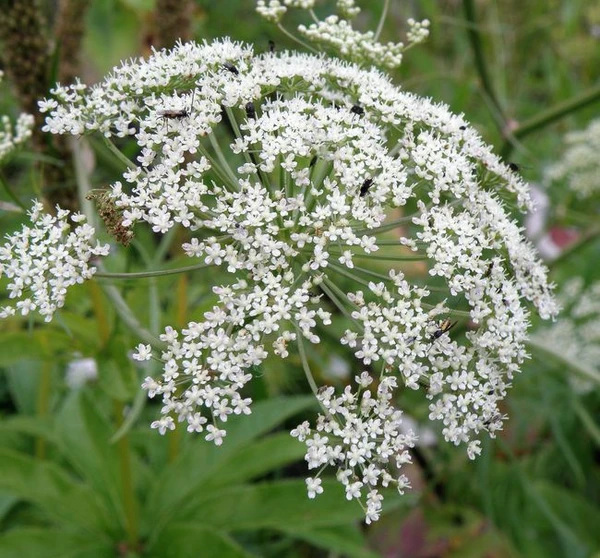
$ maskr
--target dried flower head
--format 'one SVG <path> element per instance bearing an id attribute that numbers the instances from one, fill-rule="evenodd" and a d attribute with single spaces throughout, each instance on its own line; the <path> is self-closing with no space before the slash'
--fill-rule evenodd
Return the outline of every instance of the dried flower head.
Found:
<path id="1" fill-rule="evenodd" d="M 319 330 L 340 319 L 348 329 L 341 339 L 370 373 L 359 376 L 357 392 L 349 388 L 337 396 L 330 388 L 317 394 L 324 409 L 314 428 L 304 423 L 294 434 L 307 442 L 308 467 L 320 469 L 307 483 L 312 497 L 322 490 L 319 477 L 324 466 L 335 466 L 349 496 L 363 501 L 369 521 L 377 518 L 380 508 L 379 487 L 394 482 L 401 490 L 408 483 L 398 471 L 415 439 L 400 428 L 401 412 L 393 407 L 396 385 L 423 390 L 430 403 L 430 419 L 442 421 L 445 440 L 466 445 L 469 456 L 478 455 L 480 435 L 500 430 L 503 417 L 497 408 L 524 358 L 530 305 L 546 319 L 558 311 L 547 280 L 547 272 L 510 211 L 529 207 L 528 186 L 496 156 L 462 117 L 452 114 L 447 107 L 402 91 L 381 73 L 327 57 L 284 52 L 255 55 L 249 46 L 224 40 L 208 44 L 187 43 L 123 65 L 98 86 L 56 87 L 55 99 L 41 104 L 49 112 L 45 129 L 55 133 L 101 132 L 108 138 L 130 136 L 139 144 L 139 156 L 110 192 L 127 228 L 142 221 L 163 234 L 177 223 L 189 230 L 185 253 L 233 275 L 228 285 L 214 285 L 215 306 L 180 332 L 168 327 L 162 337 L 163 378 L 148 378 L 143 387 L 163 401 L 162 417 L 152 425 L 164 432 L 180 423 L 220 445 L 229 414 L 249 413 L 251 400 L 242 394 L 254 371 L 271 353 L 285 359 L 296 346 L 310 376 L 305 342 L 320 343 Z M 430 278 L 410 283 L 401 270 L 404 260 L 422 260 Z M 134 358 L 144 360 L 153 356 L 150 346 L 140 345 Z M 342 288 L 350 277 L 361 290 Z"/>

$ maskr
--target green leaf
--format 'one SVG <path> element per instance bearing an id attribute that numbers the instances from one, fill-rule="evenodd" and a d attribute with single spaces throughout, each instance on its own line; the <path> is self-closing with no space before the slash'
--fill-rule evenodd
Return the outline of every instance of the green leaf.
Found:
<path id="1" fill-rule="evenodd" d="M 231 486 L 256 477 L 302 459 L 306 451 L 306 446 L 295 439 L 287 432 L 280 432 L 257 441 L 250 445 L 244 447 L 230 455 L 228 461 L 219 468 L 203 485 L 203 489 L 213 488 L 223 486 Z"/>
<path id="2" fill-rule="evenodd" d="M 0 524 L 4 519 L 10 511 L 15 504 L 19 501 L 19 498 L 11 494 L 7 493 L 0 493 Z"/>
<path id="3" fill-rule="evenodd" d="M 176 523 L 163 530 L 160 535 L 148 549 L 148 558 L 205 558 L 247 558 L 252 556 L 224 533 L 196 524 Z"/>
<path id="4" fill-rule="evenodd" d="M 32 415 L 36 413 L 36 407 L 43 363 L 38 360 L 21 360 L 6 367 L 5 372 L 10 392 L 12 397 L 15 402 L 19 412 L 28 415 Z"/>
<path id="5" fill-rule="evenodd" d="M 116 446 L 110 444 L 109 439 L 112 433 L 111 426 L 101 414 L 92 398 L 84 391 L 79 390 L 70 393 L 56 417 L 56 434 L 60 441 L 60 449 L 70 462 L 95 490 L 97 494 L 102 495 L 114 521 L 125 525 L 119 464 Z"/>
<path id="6" fill-rule="evenodd" d="M 580 544 L 586 544 L 589 551 L 600 547 L 600 508 L 589 500 L 572 491 L 552 483 L 541 481 L 534 483 L 537 490 L 556 518 L 571 529 L 576 536 Z"/>
<path id="7" fill-rule="evenodd" d="M 289 535 L 308 542 L 316 546 L 327 549 L 335 553 L 351 558 L 379 558 L 379 554 L 367 548 L 367 542 L 362 534 L 356 526 L 347 525 L 323 528 L 311 530 L 304 530 L 299 524 L 298 528 L 294 528 L 287 531 Z"/>
<path id="8" fill-rule="evenodd" d="M 26 359 L 31 360 L 40 359 L 44 357 L 43 345 L 39 341 L 39 335 L 36 333 L 30 333 L 20 331 L 4 333 L 0 337 L 0 366 L 9 366 Z"/>
<path id="9" fill-rule="evenodd" d="M 107 348 L 98 358 L 99 385 L 109 396 L 123 402 L 128 402 L 135 398 L 136 394 L 141 391 L 140 384 L 136 371 L 132 363 L 128 357 L 128 349 L 122 341 L 118 339 L 113 339 Z"/>
<path id="10" fill-rule="evenodd" d="M 3 534 L 0 546 L 0 558 L 105 558 L 114 558 L 116 552 L 109 541 L 91 537 L 87 534 L 79 534 L 57 529 L 27 528 L 11 529 Z"/>
<path id="11" fill-rule="evenodd" d="M 53 521 L 57 521 L 98 533 L 108 532 L 111 522 L 110 516 L 100 501 L 89 487 L 75 481 L 63 469 L 52 463 L 35 460 L 29 456 L 7 449 L 0 449 L 0 490 L 35 504 L 45 511 Z"/>
<path id="12" fill-rule="evenodd" d="M 192 519 L 204 525 L 231 531 L 270 528 L 289 532 L 296 525 L 300 525 L 302 530 L 326 526 L 338 525 L 362 519 L 365 515 L 358 503 L 347 501 L 340 483 L 333 480 L 323 482 L 324 492 L 315 499 L 308 498 L 304 479 L 297 479 L 262 483 L 253 485 L 235 486 L 202 494 L 195 494 L 194 498 L 180 506 L 175 515 L 178 521 Z"/>
<path id="13" fill-rule="evenodd" d="M 56 445 L 58 442 L 54 432 L 53 421 L 47 417 L 42 418 L 33 416 L 14 415 L 0 422 L 0 430 L 13 432 L 41 438 L 51 443 Z"/>
<path id="14" fill-rule="evenodd" d="M 172 465 L 163 470 L 148 500 L 149 515 L 166 522 L 169 515 L 188 499 L 190 494 L 198 490 L 204 482 L 222 467 L 236 451 L 277 426 L 287 419 L 314 404 L 314 396 L 271 399 L 254 405 L 251 416 L 231 417 L 227 424 L 227 435 L 222 446 L 218 447 L 198 437 L 193 440 Z"/>

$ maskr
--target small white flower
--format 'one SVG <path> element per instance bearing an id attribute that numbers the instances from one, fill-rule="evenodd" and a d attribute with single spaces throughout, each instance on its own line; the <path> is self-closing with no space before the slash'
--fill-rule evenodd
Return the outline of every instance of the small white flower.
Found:
<path id="1" fill-rule="evenodd" d="M 321 485 L 322 482 L 320 478 L 315 478 L 309 477 L 305 479 L 307 487 L 308 493 L 308 497 L 311 499 L 315 498 L 317 494 L 323 493 L 323 489 Z"/>
<path id="2" fill-rule="evenodd" d="M 136 348 L 136 352 L 132 356 L 133 359 L 139 361 L 146 361 L 151 359 L 152 355 L 152 350 L 150 345 L 146 344 L 139 344 Z"/>

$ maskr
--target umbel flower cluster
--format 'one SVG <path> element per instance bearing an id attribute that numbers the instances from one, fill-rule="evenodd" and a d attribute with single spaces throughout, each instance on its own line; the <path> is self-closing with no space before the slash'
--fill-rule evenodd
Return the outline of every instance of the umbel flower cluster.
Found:
<path id="1" fill-rule="evenodd" d="M 73 214 L 66 210 L 58 208 L 56 216 L 44 213 L 41 202 L 35 202 L 28 213 L 32 226 L 25 226 L 19 231 L 7 237 L 7 241 L 0 249 L 0 277 L 5 276 L 10 280 L 7 286 L 10 299 L 19 299 L 15 305 L 7 305 L 0 308 L 0 318 L 5 318 L 14 314 L 18 311 L 24 316 L 35 310 L 50 322 L 54 313 L 64 305 L 67 289 L 71 286 L 91 278 L 96 271 L 95 267 L 89 265 L 90 259 L 96 256 L 107 256 L 109 251 L 109 245 L 102 245 L 94 239 L 95 229 L 85 222 L 85 217 L 80 214 Z"/>
<path id="2" fill-rule="evenodd" d="M 26 142 L 31 136 L 34 123 L 34 117 L 26 113 L 21 113 L 17 118 L 16 122 L 13 124 L 8 116 L 4 115 L 0 116 L 0 164 L 5 159 L 19 146 Z M 3 73 L 0 69 L 0 83 L 3 78 Z"/>
<path id="3" fill-rule="evenodd" d="M 110 192 L 127 228 L 144 223 L 160 234 L 179 224 L 190 232 L 182 250 L 201 263 L 230 272 L 231 281 L 214 285 L 214 306 L 180 331 L 168 326 L 160 338 L 167 347 L 157 356 L 164 363 L 162 378 L 147 378 L 144 385 L 150 396 L 162 398 L 162 415 L 151 425 L 164 433 L 180 423 L 217 444 L 225 443 L 227 417 L 252 411 L 244 390 L 256 369 L 270 354 L 283 359 L 297 350 L 322 409 L 314 427 L 304 422 L 293 434 L 306 443 L 308 467 L 317 471 L 306 481 L 311 497 L 321 492 L 320 477 L 328 466 L 335 468 L 348 496 L 364 503 L 368 521 L 376 520 L 381 510 L 381 487 L 392 485 L 402 490 L 409 484 L 401 470 L 415 439 L 400 428 L 402 417 L 396 403 L 399 389 L 422 390 L 430 403 L 430 418 L 441 423 L 445 439 L 455 444 L 464 444 L 471 458 L 479 453 L 480 436 L 500 430 L 504 418 L 498 406 L 524 359 L 530 305 L 545 319 L 558 311 L 544 268 L 510 211 L 530 207 L 526 184 L 487 147 L 462 116 L 452 114 L 447 107 L 403 91 L 380 72 L 326 57 L 287 52 L 255 54 L 250 46 L 223 40 L 208 44 L 187 43 L 155 53 L 149 59 L 126 62 L 97 86 L 56 87 L 53 99 L 41 103 L 47 115 L 46 131 L 79 135 L 96 130 L 109 139 L 131 137 L 139 146 L 139 154 Z M 347 329 L 340 341 L 355 353 L 356 383 L 337 394 L 332 386 L 319 390 L 310 373 L 310 348 L 334 320 Z M 429 273 L 410 283 L 402 269 L 405 260 L 420 260 Z M 152 357 L 153 349 L 141 344 L 134 356 L 141 361 Z"/>

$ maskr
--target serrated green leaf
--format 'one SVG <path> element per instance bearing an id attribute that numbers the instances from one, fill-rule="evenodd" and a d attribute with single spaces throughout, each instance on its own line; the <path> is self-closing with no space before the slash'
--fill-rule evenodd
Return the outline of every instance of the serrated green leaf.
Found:
<path id="1" fill-rule="evenodd" d="M 90 488 L 76 481 L 62 469 L 53 463 L 36 460 L 26 455 L 7 449 L 0 449 L 0 490 L 37 505 L 49 515 L 53 520 L 100 534 L 107 532 L 112 524 L 106 509 Z"/>
<path id="2" fill-rule="evenodd" d="M 160 535 L 149 548 L 147 552 L 148 558 L 205 558 L 248 558 L 252 555 L 246 551 L 224 533 L 196 524 L 176 523 L 162 531 Z"/>
<path id="3" fill-rule="evenodd" d="M 19 528 L 3 533 L 0 543 L 0 558 L 114 558 L 115 552 L 113 545 L 107 540 L 91 537 L 86 534 L 79 534 L 57 529 L 27 528 Z"/>

